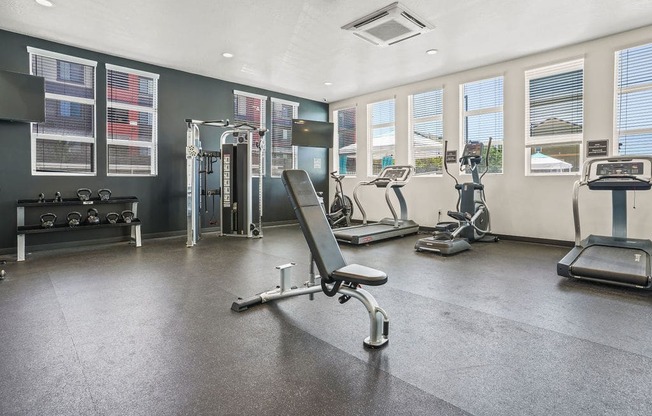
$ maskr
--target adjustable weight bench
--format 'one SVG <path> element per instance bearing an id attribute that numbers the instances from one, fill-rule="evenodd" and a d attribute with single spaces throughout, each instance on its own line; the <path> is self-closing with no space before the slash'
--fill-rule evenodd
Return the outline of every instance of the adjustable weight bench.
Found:
<path id="1" fill-rule="evenodd" d="M 290 282 L 290 268 L 294 263 L 277 266 L 280 271 L 280 285 L 274 289 L 246 299 L 239 298 L 230 309 L 241 312 L 255 305 L 279 299 L 308 294 L 312 300 L 314 293 L 322 291 L 330 297 L 340 294 L 339 300 L 341 304 L 354 297 L 362 302 L 368 312 L 370 320 L 370 335 L 364 341 L 364 346 L 370 348 L 381 348 L 388 342 L 389 318 L 370 293 L 360 287 L 360 285 L 378 286 L 388 282 L 386 273 L 372 268 L 356 264 L 347 264 L 342 254 L 328 222 L 308 174 L 302 170 L 285 170 L 282 174 L 282 181 L 285 187 L 311 253 L 311 271 L 309 281 L 305 282 L 302 287 L 291 287 Z M 314 274 L 314 265 L 316 265 L 320 276 Z M 315 282 L 320 277 L 320 284 Z"/>

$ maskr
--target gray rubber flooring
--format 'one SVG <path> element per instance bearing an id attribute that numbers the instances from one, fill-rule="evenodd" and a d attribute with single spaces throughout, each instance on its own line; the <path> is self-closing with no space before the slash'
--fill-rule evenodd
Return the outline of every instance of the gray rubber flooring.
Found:
<path id="1" fill-rule="evenodd" d="M 384 286 L 367 288 L 390 315 L 390 343 L 384 350 L 364 350 L 362 340 L 368 335 L 369 321 L 363 306 L 354 299 L 342 305 L 320 293 L 312 302 L 306 297 L 293 298 L 235 313 L 229 307 L 238 296 L 247 297 L 278 285 L 276 265 L 297 262 L 292 272 L 297 285 L 307 279 L 309 251 L 297 226 L 267 228 L 261 241 L 206 235 L 197 247 L 186 249 L 184 238 L 145 240 L 140 249 L 124 244 L 33 253 L 24 263 L 8 262 L 6 280 L 0 283 L 0 415 L 182 415 L 189 414 L 250 415 L 652 415 L 652 293 L 557 278 L 555 264 L 569 249 L 508 241 L 473 245 L 474 250 L 449 257 L 413 252 L 416 236 L 360 247 L 342 246 L 346 259 L 387 271 L 390 281 Z"/>

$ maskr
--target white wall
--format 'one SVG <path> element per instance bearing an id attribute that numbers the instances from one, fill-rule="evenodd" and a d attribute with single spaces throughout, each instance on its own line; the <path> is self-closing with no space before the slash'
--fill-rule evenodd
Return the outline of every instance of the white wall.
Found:
<path id="1" fill-rule="evenodd" d="M 358 177 L 344 179 L 345 194 L 350 195 L 357 181 L 367 180 L 367 155 L 359 153 L 367 149 L 367 104 L 396 97 L 396 164 L 408 163 L 408 95 L 444 86 L 444 137 L 451 149 L 458 149 L 460 140 L 459 84 L 500 75 L 504 75 L 504 162 L 502 174 L 487 174 L 484 178 L 488 206 L 491 210 L 492 230 L 499 234 L 568 241 L 574 240 L 574 228 L 572 214 L 572 186 L 579 176 L 525 176 L 525 70 L 584 57 L 584 140 L 609 139 L 614 143 L 614 55 L 617 50 L 652 42 L 652 26 L 552 51 L 398 87 L 337 102 L 330 104 L 331 115 L 334 110 L 357 106 Z M 442 211 L 442 221 L 446 220 L 446 211 L 454 209 L 457 196 L 452 179 L 446 175 L 438 177 L 415 177 L 403 189 L 408 205 L 410 217 L 422 226 L 434 226 L 438 219 L 438 210 Z M 611 231 L 611 192 L 592 192 L 585 189 L 580 193 L 580 202 L 583 236 L 589 233 L 609 235 Z M 637 192 L 634 198 L 631 192 L 628 199 L 629 237 L 649 238 L 652 230 L 652 192 Z M 359 194 L 370 220 L 377 220 L 391 215 L 384 202 L 383 193 L 370 187 Z M 444 52 L 434 59 L 445 59 Z M 462 176 L 461 182 L 469 180 L 469 176 Z M 357 211 L 354 218 L 361 218 Z"/>

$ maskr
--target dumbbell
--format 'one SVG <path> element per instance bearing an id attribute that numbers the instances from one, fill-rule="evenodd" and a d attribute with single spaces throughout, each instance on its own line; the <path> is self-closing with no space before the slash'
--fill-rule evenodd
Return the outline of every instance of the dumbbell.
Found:
<path id="1" fill-rule="evenodd" d="M 38 203 L 44 203 L 45 201 L 45 197 L 44 193 L 39 193 L 38 199 Z"/>
<path id="2" fill-rule="evenodd" d="M 90 189 L 86 188 L 81 188 L 77 190 L 77 195 L 80 201 L 86 201 L 90 200 L 91 194 L 92 196 L 92 192 Z"/>
<path id="3" fill-rule="evenodd" d="M 90 208 L 87 212 L 86 222 L 89 224 L 99 224 L 100 220 L 98 212 L 95 208 Z"/>
<path id="4" fill-rule="evenodd" d="M 120 214 L 119 214 L 115 212 L 108 212 L 105 217 L 108 223 L 113 224 L 117 223 L 120 218 L 121 218 Z"/>
<path id="5" fill-rule="evenodd" d="M 66 219 L 69 227 L 74 227 L 78 226 L 81 222 L 82 217 L 81 213 L 80 213 L 76 211 L 72 211 L 74 212 L 69 212 Z"/>
<path id="6" fill-rule="evenodd" d="M 53 202 L 58 203 L 62 202 L 62 197 L 61 193 L 57 191 L 55 194 L 55 196 Z"/>
<path id="7" fill-rule="evenodd" d="M 41 226 L 43 228 L 50 228 L 54 227 L 57 217 L 54 213 L 45 213 L 40 216 Z"/>
<path id="8" fill-rule="evenodd" d="M 133 211 L 129 210 L 123 210 L 121 214 L 122 221 L 126 223 L 131 223 L 135 217 L 135 215 Z"/>
<path id="9" fill-rule="evenodd" d="M 101 201 L 107 201 L 109 200 L 111 195 L 111 191 L 108 189 L 104 188 L 97 191 L 99 197 Z"/>

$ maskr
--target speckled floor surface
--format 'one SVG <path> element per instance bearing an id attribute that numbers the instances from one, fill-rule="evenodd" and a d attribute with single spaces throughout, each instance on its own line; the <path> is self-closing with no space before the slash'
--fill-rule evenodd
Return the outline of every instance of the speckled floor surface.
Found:
<path id="1" fill-rule="evenodd" d="M 384 350 L 368 351 L 362 347 L 370 325 L 363 306 L 354 299 L 343 305 L 320 294 L 312 301 L 302 297 L 261 305 L 239 314 L 230 310 L 233 300 L 270 289 L 277 284 L 276 265 L 297 261 L 292 273 L 296 285 L 307 279 L 309 253 L 297 225 L 265 229 L 265 237 L 259 241 L 206 235 L 197 247 L 186 249 L 184 237 L 144 241 L 139 250 L 125 243 L 106 246 L 33 253 L 26 262 L 6 264 L 7 278 L 0 283 L 0 415 L 181 415 L 185 414 L 256 415 L 652 415 L 652 294 L 557 278 L 554 266 L 569 249 L 508 241 L 473 245 L 474 250 L 449 257 L 413 252 L 415 236 L 360 247 L 342 246 L 345 257 L 350 261 L 382 269 L 390 275 L 387 285 L 368 288 L 390 316 L 390 343 Z"/>

